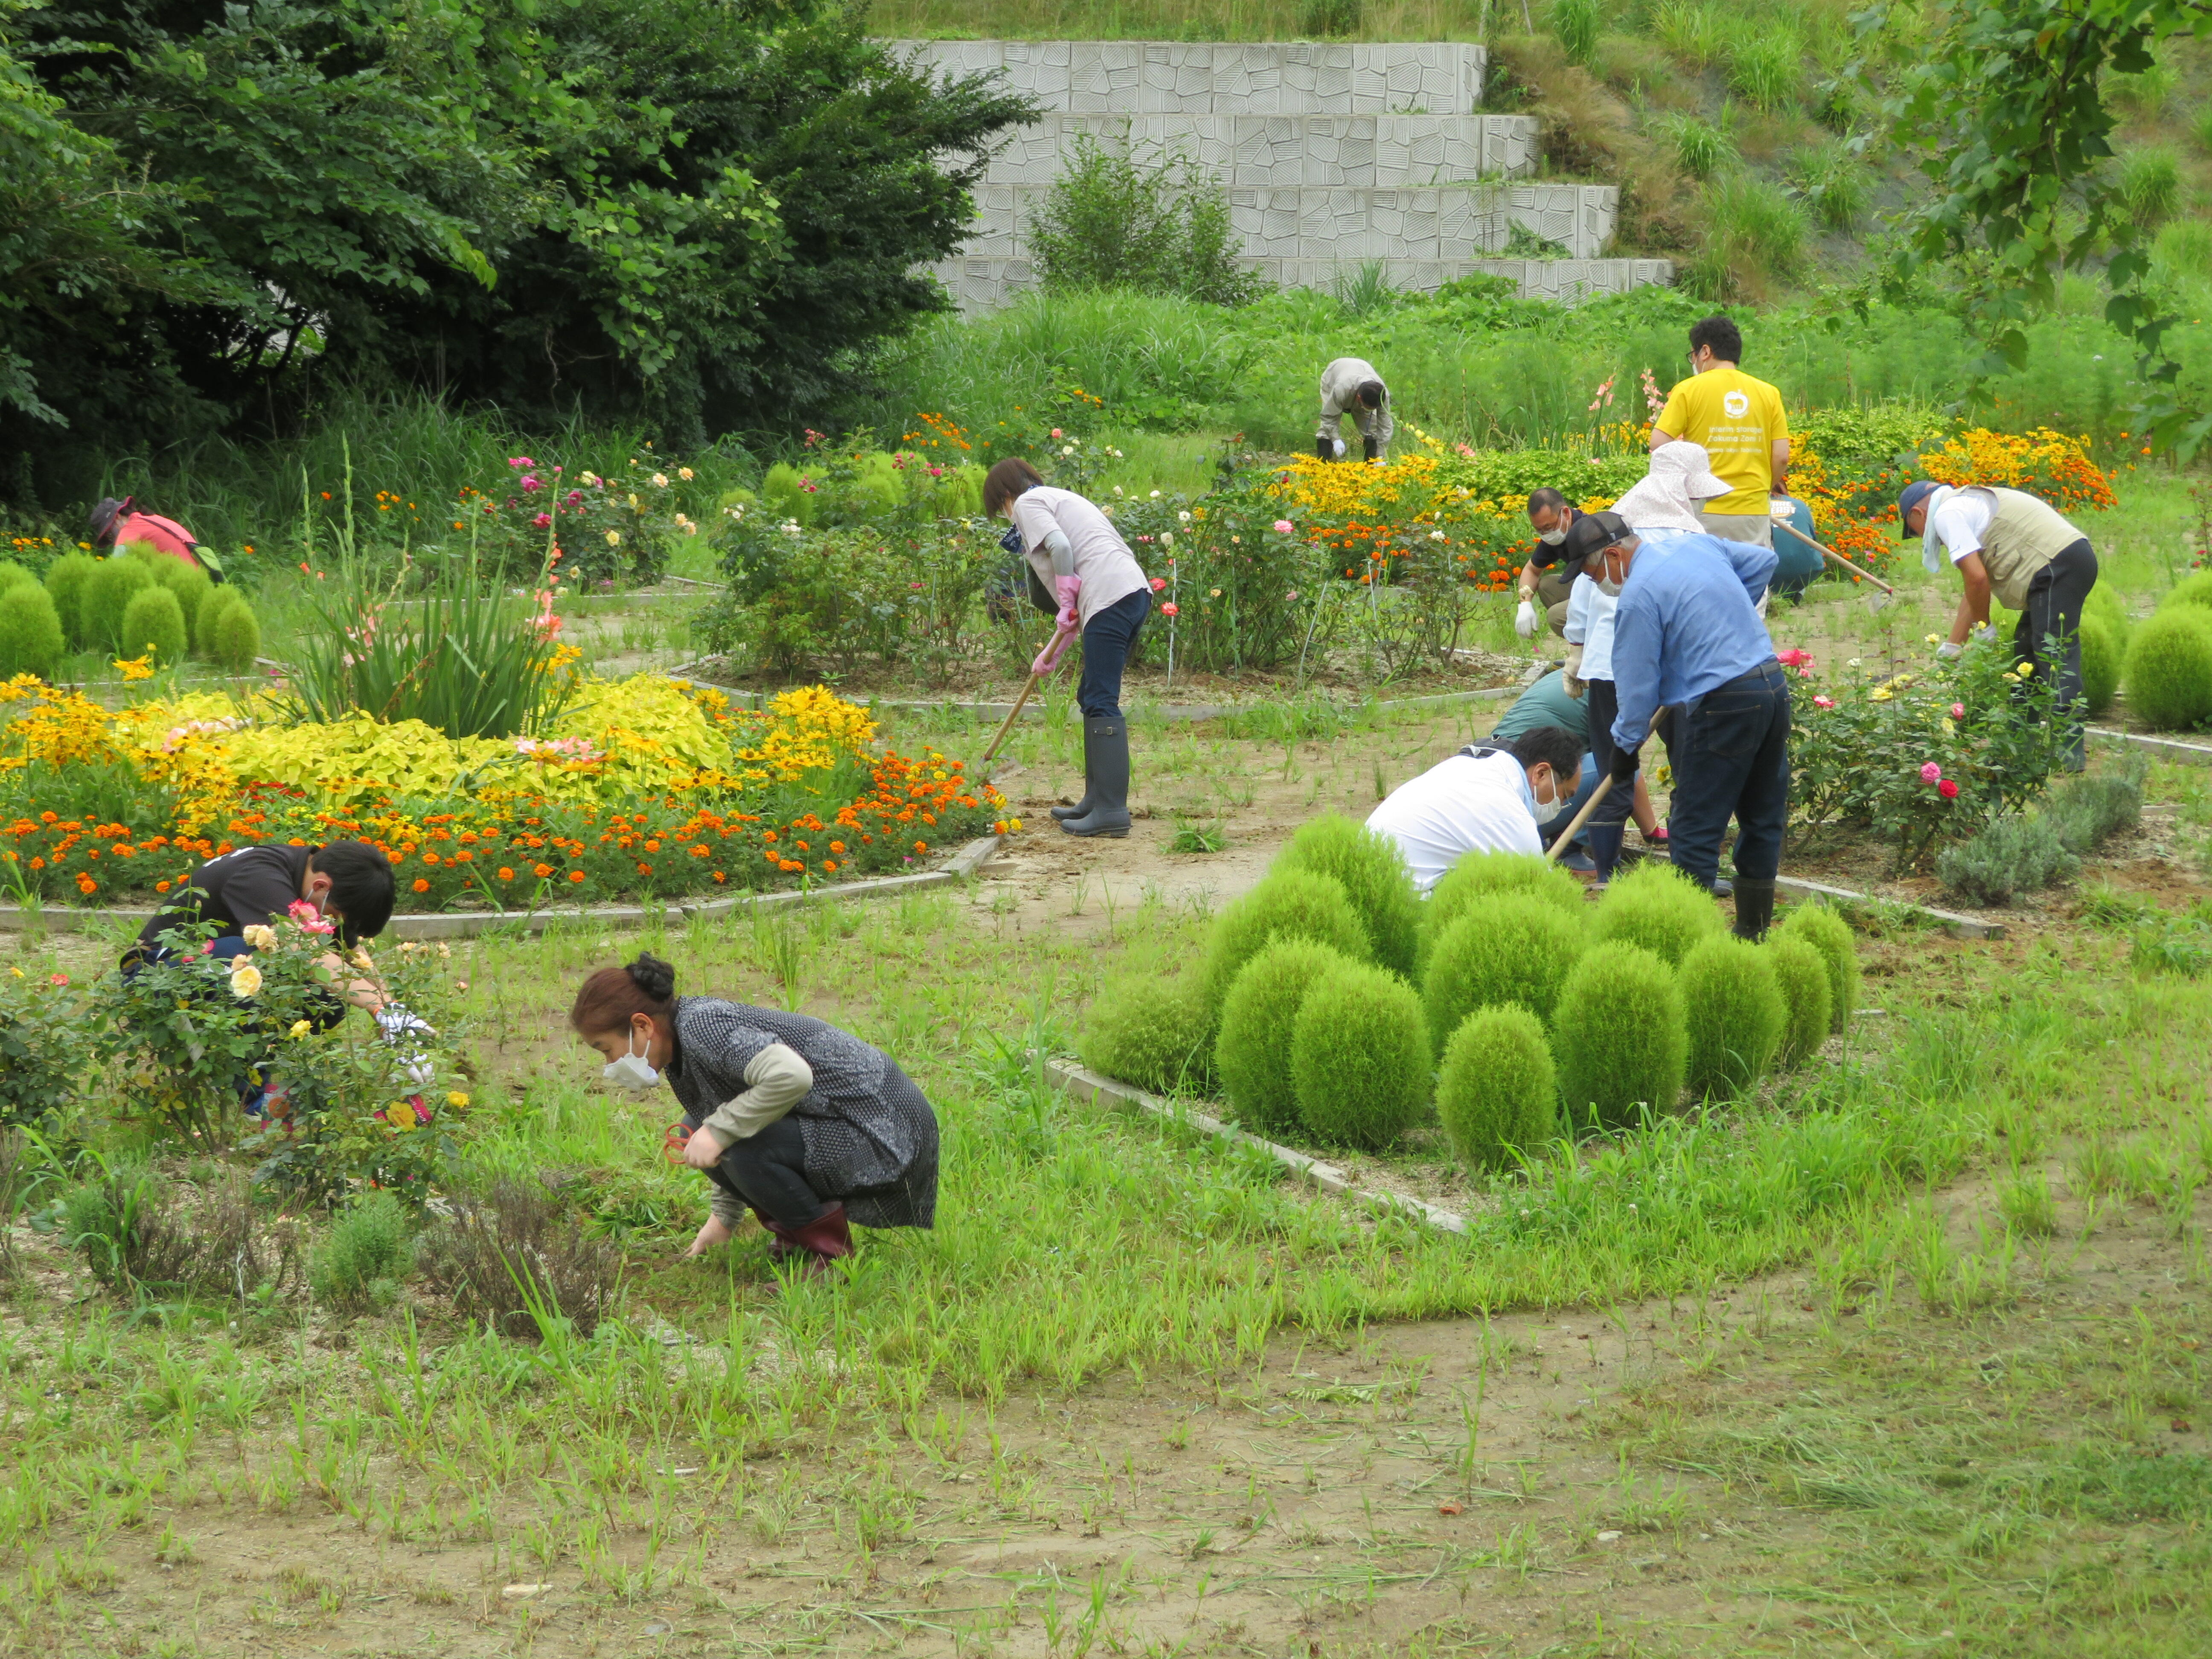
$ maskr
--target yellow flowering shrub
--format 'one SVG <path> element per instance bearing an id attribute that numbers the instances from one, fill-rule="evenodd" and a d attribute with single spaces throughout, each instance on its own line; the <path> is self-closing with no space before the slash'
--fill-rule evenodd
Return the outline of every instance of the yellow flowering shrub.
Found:
<path id="1" fill-rule="evenodd" d="M 811 686 L 781 693 L 770 702 L 766 728 L 754 745 L 738 750 L 738 759 L 755 763 L 744 775 L 750 781 L 758 776 L 771 776 L 780 781 L 795 781 L 805 770 L 831 766 L 841 754 L 862 755 L 875 736 L 875 724 L 863 708 L 839 699 L 825 687 Z"/>

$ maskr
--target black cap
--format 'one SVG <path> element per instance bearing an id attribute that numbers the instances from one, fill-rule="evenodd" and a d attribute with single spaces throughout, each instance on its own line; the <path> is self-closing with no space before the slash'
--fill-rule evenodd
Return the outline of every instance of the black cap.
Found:
<path id="1" fill-rule="evenodd" d="M 1615 513 L 1607 511 L 1583 514 L 1570 526 L 1563 548 L 1565 562 L 1571 567 L 1581 567 L 1599 552 L 1626 538 L 1631 532 L 1626 520 Z"/>

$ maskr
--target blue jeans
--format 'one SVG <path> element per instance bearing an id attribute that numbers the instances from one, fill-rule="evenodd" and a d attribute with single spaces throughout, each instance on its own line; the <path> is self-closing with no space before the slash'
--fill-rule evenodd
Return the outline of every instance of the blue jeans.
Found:
<path id="1" fill-rule="evenodd" d="M 1790 779 L 1788 750 L 1791 710 L 1785 676 L 1778 665 L 1771 659 L 1679 708 L 1673 718 L 1669 753 L 1674 774 L 1670 812 L 1671 858 L 1674 865 L 1701 886 L 1711 889 L 1717 877 L 1719 851 L 1731 815 L 1740 826 L 1734 854 L 1736 874 L 1744 879 L 1770 881 L 1776 876 L 1787 814 Z"/>
<path id="2" fill-rule="evenodd" d="M 1086 719 L 1121 718 L 1119 698 L 1124 669 L 1151 609 L 1151 592 L 1139 589 L 1093 615 L 1082 631 L 1083 658 L 1078 690 L 1078 706 Z"/>

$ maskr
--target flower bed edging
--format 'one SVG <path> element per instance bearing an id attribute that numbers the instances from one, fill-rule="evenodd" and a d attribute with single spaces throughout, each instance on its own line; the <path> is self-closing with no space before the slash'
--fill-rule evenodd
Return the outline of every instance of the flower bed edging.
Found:
<path id="1" fill-rule="evenodd" d="M 1000 845 L 1000 837 L 993 834 L 967 843 L 936 870 L 830 885 L 678 903 L 661 907 L 603 906 L 518 913 L 426 913 L 394 915 L 384 937 L 397 941 L 467 939 L 500 932 L 514 932 L 534 937 L 556 922 L 595 922 L 611 925 L 636 924 L 653 916 L 720 916 L 749 907 L 777 908 L 817 902 L 869 899 L 968 880 Z M 21 931 L 34 926 L 53 932 L 79 932 L 112 922 L 140 927 L 155 913 L 150 909 L 95 908 L 59 906 L 28 913 L 14 905 L 0 906 L 0 931 Z"/>
<path id="2" fill-rule="evenodd" d="M 2212 764 L 2212 744 L 2191 743 L 2175 738 L 2157 737 L 2090 726 L 2085 729 L 2090 737 L 2110 742 L 2131 744 L 2150 750 L 2157 758 L 2203 764 Z"/>
<path id="3" fill-rule="evenodd" d="M 1779 891 L 1809 897 L 1817 896 L 1871 907 L 1888 905 L 1932 918 L 1954 938 L 1995 939 L 2006 937 L 2005 925 L 1902 901 L 1884 900 L 1878 896 L 1792 877 L 1778 875 L 1775 884 Z"/>
<path id="4" fill-rule="evenodd" d="M 1353 1188 L 1340 1168 L 1258 1137 L 1215 1118 L 1115 1081 L 1073 1062 L 1051 1059 L 1044 1063 L 1048 1080 L 1061 1091 L 1093 1103 L 1129 1107 L 1231 1142 L 1251 1146 L 1313 1182 L 1323 1191 L 1400 1210 L 1443 1231 L 1464 1235 L 1468 1225 L 1463 1217 L 1406 1194 Z"/>

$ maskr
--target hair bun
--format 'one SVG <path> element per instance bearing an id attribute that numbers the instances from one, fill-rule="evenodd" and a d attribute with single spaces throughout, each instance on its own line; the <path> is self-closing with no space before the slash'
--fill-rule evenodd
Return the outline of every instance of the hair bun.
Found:
<path id="1" fill-rule="evenodd" d="M 675 971 L 671 964 L 648 953 L 641 954 L 625 966 L 625 970 L 641 992 L 651 1000 L 665 1003 L 674 995 Z"/>

